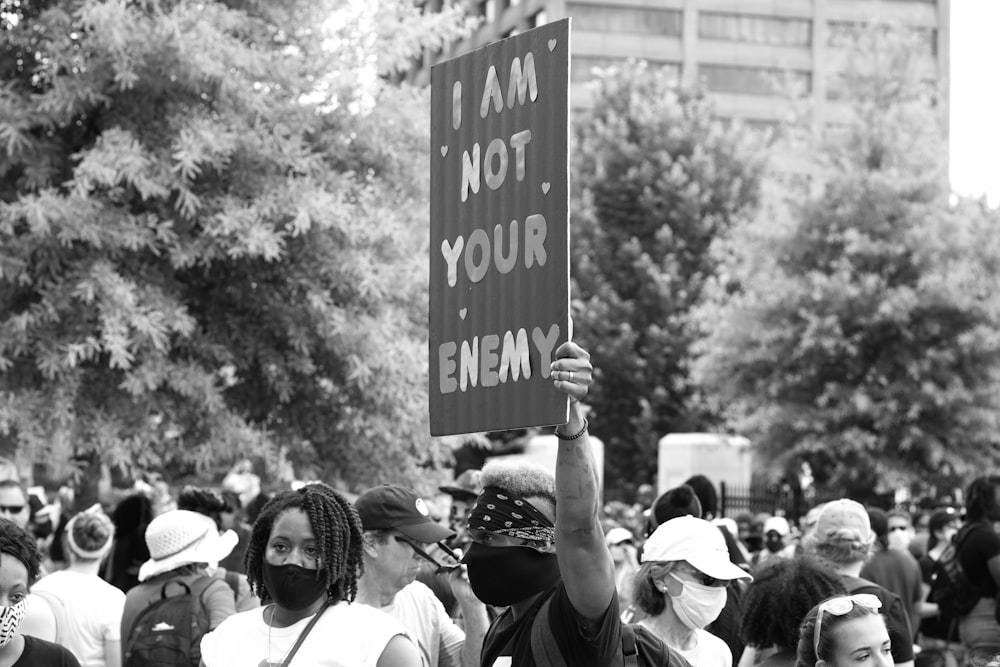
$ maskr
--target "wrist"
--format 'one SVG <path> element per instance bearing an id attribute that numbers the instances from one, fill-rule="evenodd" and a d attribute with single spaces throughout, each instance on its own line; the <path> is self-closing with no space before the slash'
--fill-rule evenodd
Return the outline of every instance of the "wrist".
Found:
<path id="1" fill-rule="evenodd" d="M 588 430 L 589 424 L 586 418 L 583 418 L 581 423 L 577 426 L 577 420 L 571 419 L 567 424 L 555 427 L 554 433 L 558 439 L 567 441 L 576 440 L 584 436 Z"/>

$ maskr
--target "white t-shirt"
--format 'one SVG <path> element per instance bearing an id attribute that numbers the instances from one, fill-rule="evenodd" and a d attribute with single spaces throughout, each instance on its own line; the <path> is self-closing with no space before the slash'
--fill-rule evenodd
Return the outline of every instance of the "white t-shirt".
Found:
<path id="1" fill-rule="evenodd" d="M 38 580 L 32 588 L 32 593 L 47 592 L 63 602 L 65 622 L 61 622 L 57 630 L 60 636 L 60 643 L 76 655 L 82 667 L 105 667 L 105 641 L 120 641 L 120 625 L 125 602 L 125 593 L 96 576 L 68 571 L 57 571 Z"/>
<path id="2" fill-rule="evenodd" d="M 327 609 L 300 647 L 292 663 L 317 667 L 374 667 L 390 639 L 397 635 L 408 636 L 406 630 L 399 622 L 380 611 L 366 605 L 341 602 Z M 226 619 L 213 631 L 203 636 L 201 644 L 202 661 L 206 667 L 218 667 L 280 665 L 312 617 L 307 617 L 288 627 L 283 628 L 271 627 L 263 620 L 265 607 L 238 613 Z"/>
<path id="3" fill-rule="evenodd" d="M 727 644 L 720 638 L 703 629 L 695 629 L 695 646 L 687 650 L 676 649 L 692 666 L 703 667 L 733 667 L 733 660 L 731 651 Z"/>
<path id="4" fill-rule="evenodd" d="M 398 620 L 408 629 L 417 643 L 424 667 L 460 667 L 462 649 L 466 635 L 447 614 L 442 604 L 428 586 L 415 580 L 398 592 L 390 604 L 380 609 Z"/>

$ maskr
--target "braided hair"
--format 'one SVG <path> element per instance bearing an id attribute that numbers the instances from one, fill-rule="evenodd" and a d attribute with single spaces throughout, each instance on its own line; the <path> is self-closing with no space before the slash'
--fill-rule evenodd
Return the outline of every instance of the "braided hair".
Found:
<path id="1" fill-rule="evenodd" d="M 286 511 L 296 509 L 306 513 L 315 536 L 320 574 L 327 588 L 328 595 L 334 602 L 344 600 L 353 601 L 356 596 L 358 581 L 363 571 L 363 532 L 361 520 L 354 506 L 344 497 L 326 484 L 313 483 L 296 490 L 277 493 L 263 508 L 253 526 L 245 561 L 245 570 L 252 591 L 265 603 L 272 598 L 263 581 L 263 566 L 267 544 L 274 525 L 280 515 Z"/>
<path id="2" fill-rule="evenodd" d="M 970 483 L 966 495 L 966 517 L 969 524 L 988 518 L 990 510 L 997 504 L 996 488 L 1000 485 L 1000 476 L 990 475 L 976 478 Z"/>
<path id="3" fill-rule="evenodd" d="M 740 636 L 749 645 L 759 648 L 777 647 L 795 649 L 798 641 L 799 625 L 811 608 L 826 599 L 847 592 L 839 577 L 816 561 L 805 556 L 792 559 L 773 559 L 757 571 L 743 598 L 743 611 Z"/>
<path id="4" fill-rule="evenodd" d="M 177 505 L 178 509 L 193 511 L 209 517 L 215 521 L 217 529 L 221 527 L 221 513 L 229 509 L 226 501 L 220 492 L 213 489 L 188 485 L 184 487 L 178 498 Z"/>
<path id="5" fill-rule="evenodd" d="M 29 587 L 35 582 L 40 572 L 41 560 L 41 555 L 34 537 L 11 520 L 4 518 L 0 518 L 0 553 L 8 554 L 24 564 L 27 571 Z"/>

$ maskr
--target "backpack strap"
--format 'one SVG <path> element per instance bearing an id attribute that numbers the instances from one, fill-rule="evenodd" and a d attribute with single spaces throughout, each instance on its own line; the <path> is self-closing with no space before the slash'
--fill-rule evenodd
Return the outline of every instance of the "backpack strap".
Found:
<path id="1" fill-rule="evenodd" d="M 53 615 L 55 626 L 55 633 L 52 641 L 57 644 L 61 644 L 63 640 L 63 630 L 67 627 L 68 619 L 67 611 L 63 602 L 59 597 L 50 591 L 44 590 L 31 590 L 30 593 L 44 600 L 50 609 Z"/>
<path id="2" fill-rule="evenodd" d="M 622 642 L 624 667 L 638 667 L 638 647 L 637 647 L 635 630 L 632 625 L 626 624 L 622 626 Z"/>
<path id="3" fill-rule="evenodd" d="M 532 622 L 531 631 L 531 650 L 535 663 L 541 667 L 568 667 L 554 636 L 547 620 L 551 601 L 551 595 L 541 606 Z"/>

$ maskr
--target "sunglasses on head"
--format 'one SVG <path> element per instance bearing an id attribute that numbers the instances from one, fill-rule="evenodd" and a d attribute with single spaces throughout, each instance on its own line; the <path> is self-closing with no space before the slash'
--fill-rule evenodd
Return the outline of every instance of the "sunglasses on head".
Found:
<path id="1" fill-rule="evenodd" d="M 441 563 L 423 549 L 415 542 L 403 536 L 397 535 L 394 538 L 396 542 L 408 545 L 417 555 L 431 563 L 435 566 L 435 574 L 443 574 L 460 567 L 460 559 L 457 553 L 453 551 L 442 542 L 436 543 L 445 553 L 455 561 L 453 564 Z"/>
<path id="2" fill-rule="evenodd" d="M 819 659 L 819 646 L 821 634 L 822 621 L 824 614 L 831 614 L 835 616 L 842 616 L 853 610 L 856 603 L 877 613 L 881 606 L 881 602 L 874 594 L 858 594 L 831 598 L 819 604 L 814 635 L 814 652 Z"/>

